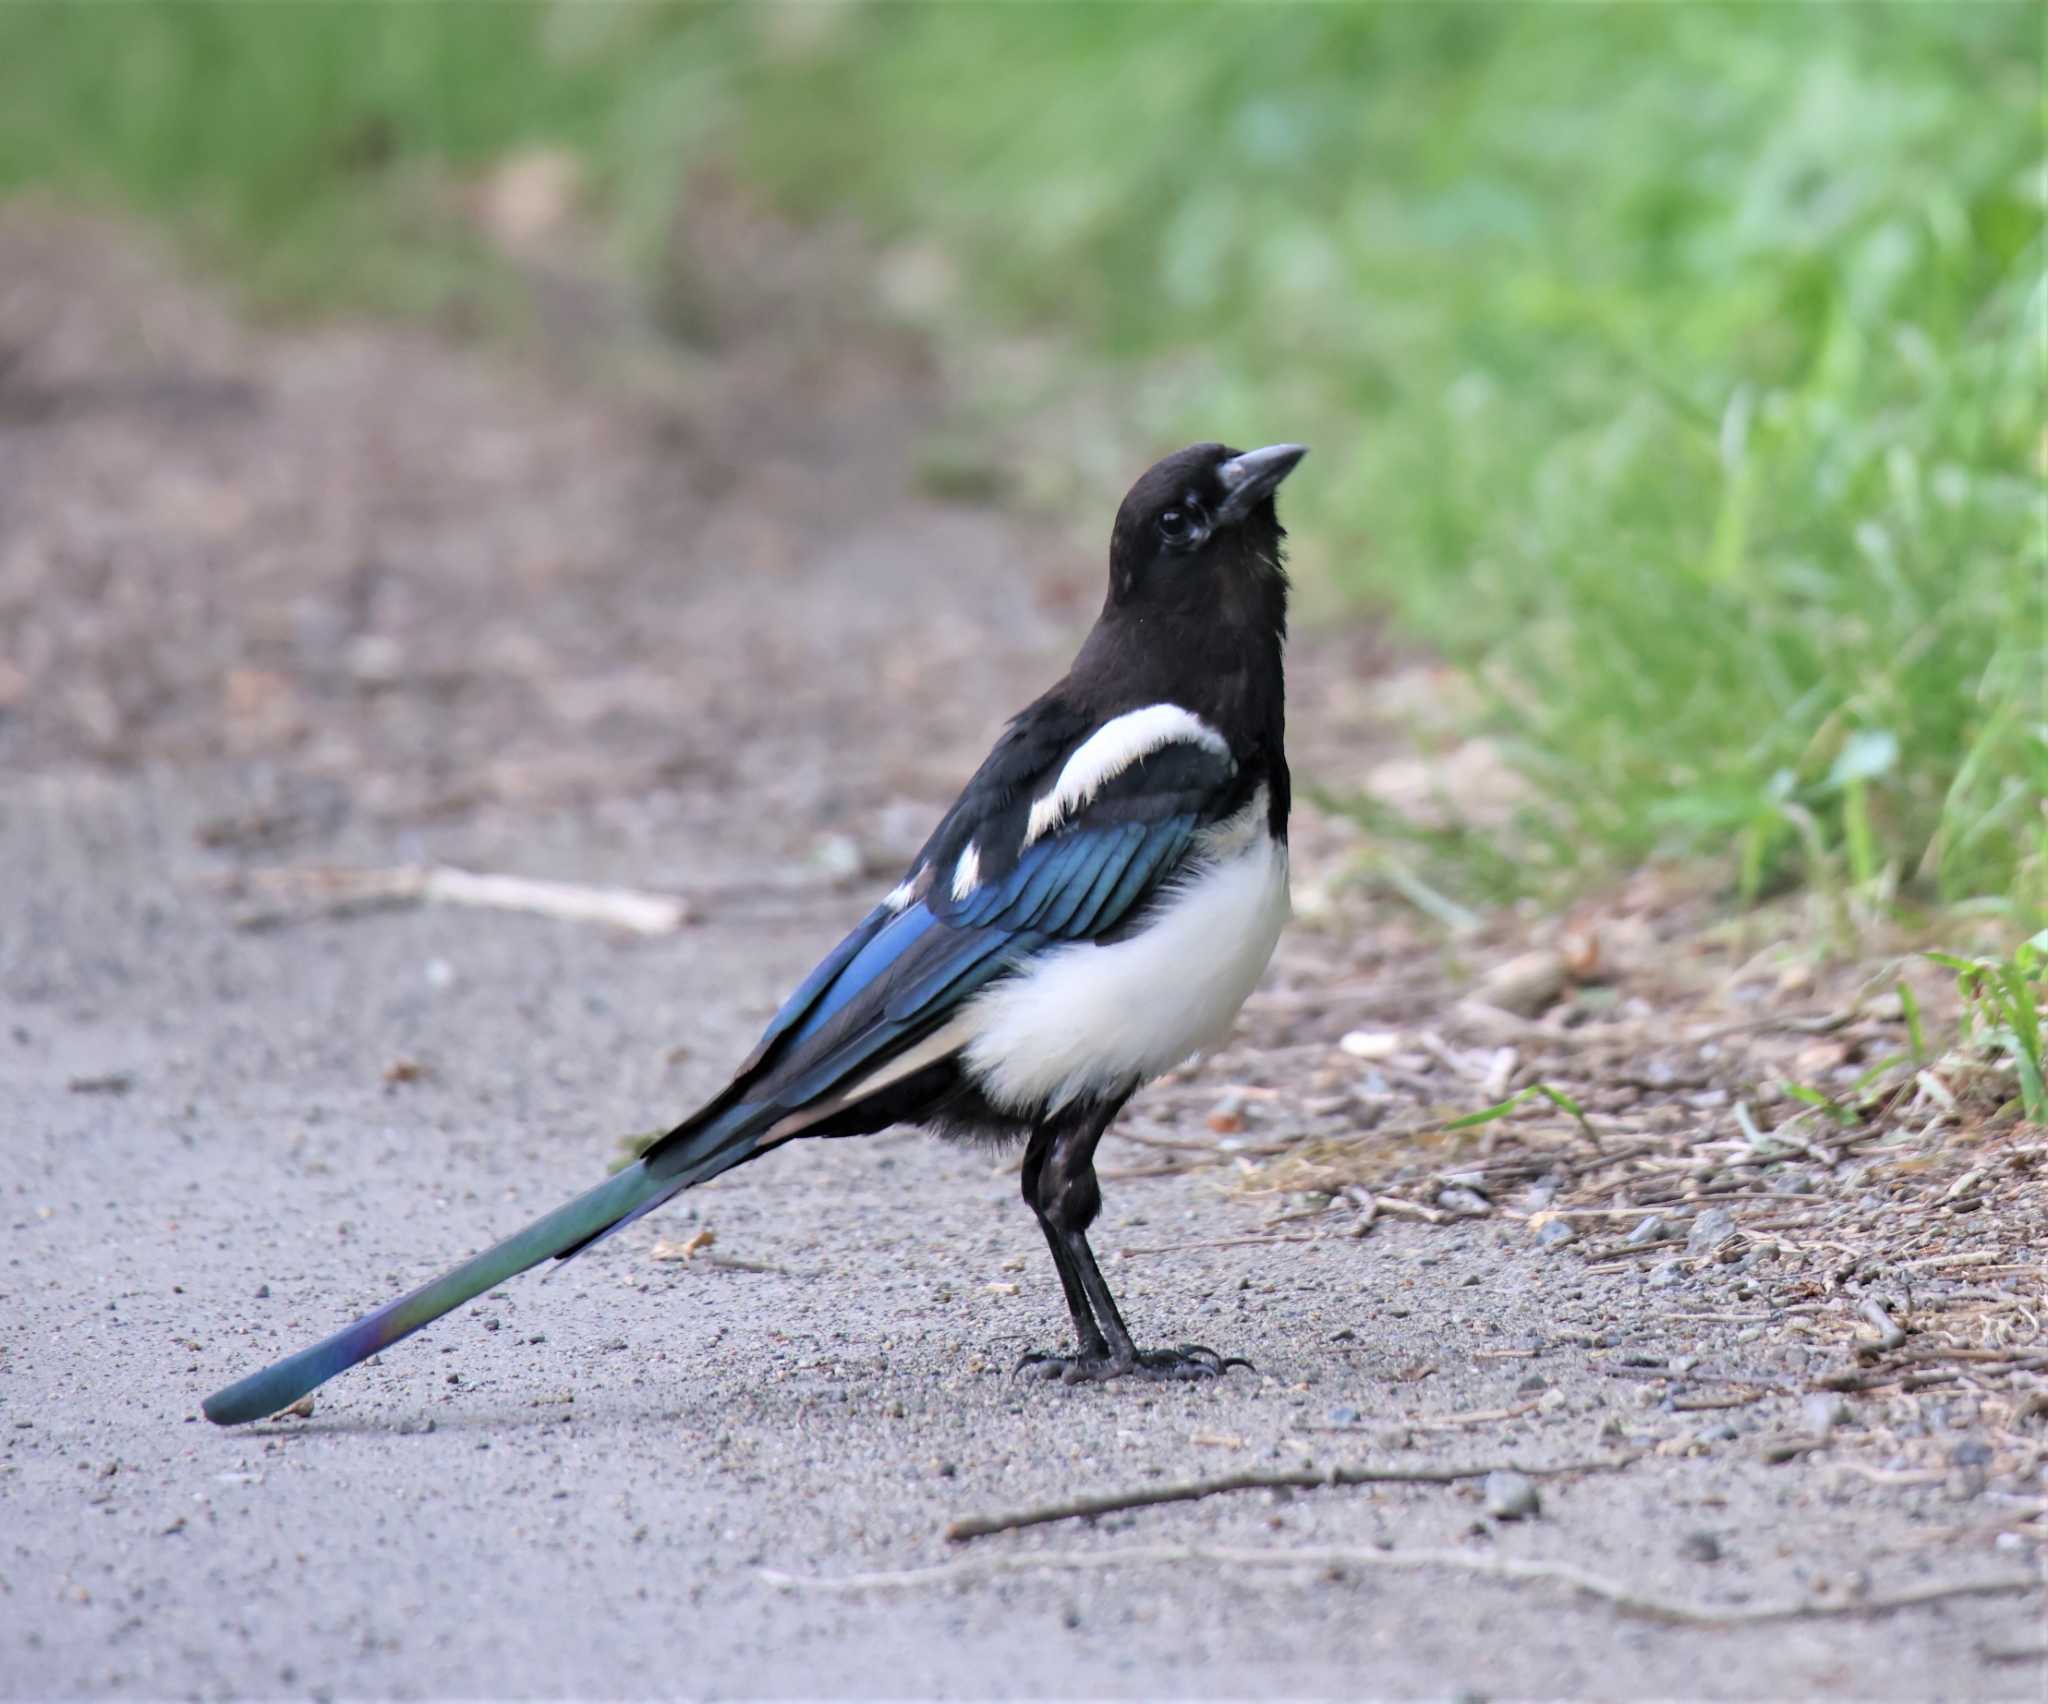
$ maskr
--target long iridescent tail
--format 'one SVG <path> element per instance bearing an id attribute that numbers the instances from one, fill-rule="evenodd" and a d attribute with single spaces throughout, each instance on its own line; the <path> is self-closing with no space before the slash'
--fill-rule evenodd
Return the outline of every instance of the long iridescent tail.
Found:
<path id="1" fill-rule="evenodd" d="M 572 1254 L 686 1187 L 731 1168 L 756 1152 L 756 1144 L 728 1118 L 700 1132 L 677 1132 L 686 1140 L 627 1168 L 522 1230 L 413 1292 L 369 1314 L 330 1337 L 215 1393 L 202 1404 L 205 1417 L 219 1425 L 243 1424 L 276 1413 L 336 1375 L 396 1343 L 477 1296 L 545 1260 Z"/>

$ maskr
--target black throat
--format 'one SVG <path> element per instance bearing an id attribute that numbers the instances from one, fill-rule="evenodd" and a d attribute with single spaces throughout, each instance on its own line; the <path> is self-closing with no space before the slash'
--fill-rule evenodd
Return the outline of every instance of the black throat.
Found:
<path id="1" fill-rule="evenodd" d="M 1215 565 L 1216 573 L 1148 586 L 1146 596 L 1121 598 L 1115 586 L 1073 665 L 1061 694 L 1092 720 L 1103 720 L 1153 703 L 1172 702 L 1192 711 L 1223 735 L 1239 763 L 1247 797 L 1262 782 L 1269 788 L 1269 833 L 1284 842 L 1292 798 L 1285 754 L 1284 655 L 1289 585 L 1280 563 L 1280 529 L 1274 523 L 1267 538 L 1250 527 L 1230 559 Z"/>

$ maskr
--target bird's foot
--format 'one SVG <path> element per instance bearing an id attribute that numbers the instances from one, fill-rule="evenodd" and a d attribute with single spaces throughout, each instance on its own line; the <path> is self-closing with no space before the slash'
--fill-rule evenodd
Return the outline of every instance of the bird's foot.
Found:
<path id="1" fill-rule="evenodd" d="M 1024 1355 L 1012 1374 L 1071 1384 L 1129 1377 L 1161 1381 L 1184 1381 L 1219 1377 L 1238 1366 L 1252 1371 L 1252 1363 L 1240 1357 L 1225 1357 L 1204 1346 L 1190 1344 L 1171 1349 L 1137 1350 L 1121 1356 L 1111 1352 L 1086 1352 L 1075 1354 L 1035 1352 Z"/>

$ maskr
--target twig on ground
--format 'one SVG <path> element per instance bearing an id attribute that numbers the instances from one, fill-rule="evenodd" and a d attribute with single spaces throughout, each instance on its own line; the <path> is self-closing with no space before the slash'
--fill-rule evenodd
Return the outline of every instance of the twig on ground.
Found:
<path id="1" fill-rule="evenodd" d="M 1458 1413 L 1440 1416 L 1403 1419 L 1394 1423 L 1411 1430 L 1445 1430 L 1505 1421 L 1522 1417 L 1537 1410 L 1542 1404 L 1539 1398 L 1506 1408 Z"/>
<path id="2" fill-rule="evenodd" d="M 1640 1451 L 1544 1466 L 1503 1463 L 1448 1468 L 1354 1467 L 1307 1468 L 1274 1472 L 1252 1472 L 1073 1499 L 1006 1514 L 963 1517 L 945 1528 L 945 1538 L 958 1542 L 1060 1520 L 1083 1518 L 1240 1491 L 1259 1489 L 1311 1489 L 1382 1483 L 1449 1484 L 1480 1478 L 1497 1471 L 1514 1471 L 1533 1477 L 1622 1470 L 1640 1459 Z"/>
<path id="3" fill-rule="evenodd" d="M 1670 1405 L 1675 1412 L 1696 1412 L 1737 1408 L 1751 1405 L 1762 1400 L 1767 1393 L 1759 1390 L 1718 1396 L 1686 1396 L 1673 1398 Z"/>
<path id="4" fill-rule="evenodd" d="M 1248 1236 L 1198 1240 L 1176 1244 L 1145 1247 L 1124 1247 L 1117 1250 L 1117 1259 L 1121 1260 L 1209 1249 L 1287 1244 L 1306 1244 L 1330 1241 L 1331 1237 L 1315 1234 L 1287 1234 L 1278 1236 Z"/>
<path id="5" fill-rule="evenodd" d="M 939 1585 L 988 1573 L 1093 1572 L 1122 1567 L 1206 1562 L 1233 1568 L 1388 1569 L 1401 1570 L 1450 1569 L 1484 1577 L 1553 1584 L 1605 1602 L 1621 1612 L 1680 1625 L 1707 1626 L 1745 1625 L 1795 1619 L 1872 1616 L 1961 1597 L 2019 1594 L 2040 1589 L 2031 1575 L 1999 1575 L 1980 1580 L 1923 1585 L 1885 1596 L 1835 1599 L 1801 1598 L 1772 1603 L 1721 1606 L 1659 1598 L 1567 1563 L 1550 1563 L 1454 1550 L 1383 1550 L 1345 1545 L 1262 1550 L 1184 1543 L 1080 1552 L 990 1553 L 922 1568 L 831 1577 L 799 1576 L 772 1569 L 761 1569 L 761 1578 L 780 1587 L 842 1592 Z"/>
<path id="6" fill-rule="evenodd" d="M 681 898 L 638 891 L 499 874 L 477 873 L 446 865 L 415 865 L 353 871 L 334 867 L 290 868 L 253 872 L 247 879 L 257 886 L 310 897 L 326 912 L 354 910 L 364 906 L 436 902 L 541 915 L 564 921 L 594 923 L 649 935 L 672 934 L 690 920 L 691 909 Z M 273 911 L 242 919 L 242 927 L 270 927 L 291 919 Z"/>
<path id="7" fill-rule="evenodd" d="M 1860 1339 L 1856 1345 L 1859 1353 L 1876 1354 L 1900 1348 L 1908 1341 L 1908 1332 L 1890 1314 L 1877 1297 L 1864 1297 L 1860 1305 L 1860 1316 L 1871 1328 L 1873 1335 L 1866 1339 Z"/>
<path id="8" fill-rule="evenodd" d="M 1913 1371 L 1895 1367 L 1863 1371 L 1847 1369 L 1825 1374 L 1814 1381 L 1814 1389 L 1848 1393 L 1858 1393 L 1893 1385 L 1909 1391 L 1940 1383 L 1951 1382 L 1963 1376 L 1963 1369 L 1933 1369 Z"/>
<path id="9" fill-rule="evenodd" d="M 1439 1225 L 1447 1222 L 1454 1216 L 1447 1212 L 1397 1197 L 1382 1194 L 1376 1196 L 1378 1211 L 1392 1216 L 1413 1219 L 1432 1225 Z"/>

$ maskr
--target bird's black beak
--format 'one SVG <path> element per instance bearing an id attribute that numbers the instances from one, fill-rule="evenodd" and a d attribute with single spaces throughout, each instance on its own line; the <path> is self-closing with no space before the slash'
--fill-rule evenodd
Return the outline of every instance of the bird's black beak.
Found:
<path id="1" fill-rule="evenodd" d="M 1216 471 L 1225 493 L 1225 499 L 1216 517 L 1219 523 L 1228 524 L 1242 520 L 1258 503 L 1270 495 L 1308 453 L 1306 445 L 1278 444 L 1246 452 L 1222 463 Z"/>

